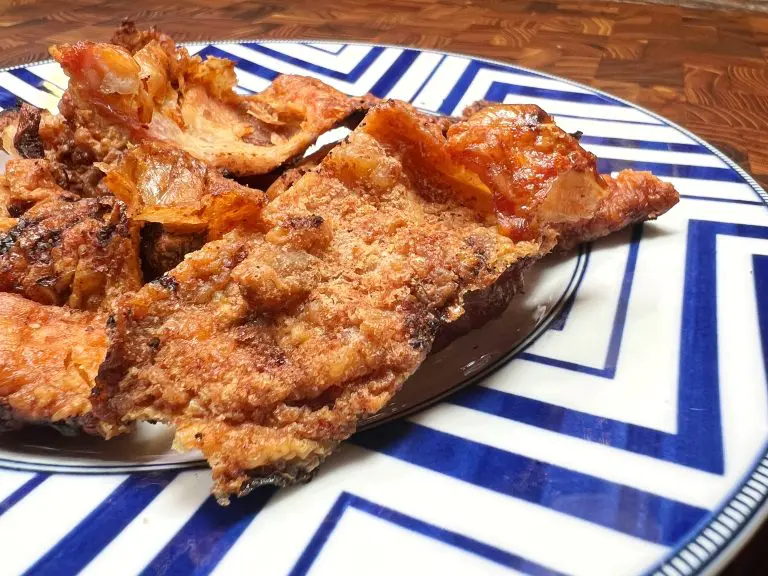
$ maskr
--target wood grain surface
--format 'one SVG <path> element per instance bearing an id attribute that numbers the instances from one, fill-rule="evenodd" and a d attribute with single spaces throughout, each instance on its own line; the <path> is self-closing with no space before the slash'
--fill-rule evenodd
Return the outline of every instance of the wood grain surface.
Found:
<path id="1" fill-rule="evenodd" d="M 768 189 L 768 14 L 743 10 L 718 11 L 653 4 L 576 0 L 333 0 L 271 0 L 264 2 L 233 0 L 189 0 L 182 2 L 150 0 L 24 0 L 16 1 L 0 0 L 0 67 L 26 63 L 47 57 L 47 47 L 52 43 L 82 39 L 105 40 L 124 17 L 131 18 L 141 26 L 154 24 L 180 41 L 275 38 L 353 40 L 388 43 L 466 53 L 522 65 L 586 83 L 646 107 L 678 123 L 720 148 Z M 725 572 L 729 576 L 768 575 L 768 530 L 766 526 Z"/>

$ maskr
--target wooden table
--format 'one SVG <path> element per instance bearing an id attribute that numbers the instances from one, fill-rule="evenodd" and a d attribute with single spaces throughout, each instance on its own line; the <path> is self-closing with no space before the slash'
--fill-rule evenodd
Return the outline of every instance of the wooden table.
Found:
<path id="1" fill-rule="evenodd" d="M 516 1 L 484 0 L 273 0 L 261 3 L 238 0 L 188 0 L 183 3 L 159 0 L 67 0 L 0 0 L 0 67 L 46 58 L 50 43 L 83 39 L 106 40 L 124 16 L 141 26 L 155 24 L 181 41 L 222 39 L 294 38 L 305 39 L 344 39 L 381 42 L 459 52 L 493 58 L 561 75 L 596 87 L 645 106 L 678 123 L 719 147 L 768 189 L 768 13 L 726 12 L 620 2 L 561 0 Z M 729 576 L 768 574 L 768 530 L 766 526 L 725 572 Z"/>

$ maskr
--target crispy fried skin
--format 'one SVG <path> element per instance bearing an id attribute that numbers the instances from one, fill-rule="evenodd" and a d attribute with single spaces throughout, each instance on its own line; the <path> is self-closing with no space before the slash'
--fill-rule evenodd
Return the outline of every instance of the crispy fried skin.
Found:
<path id="1" fill-rule="evenodd" d="M 66 304 L 73 308 L 88 310 L 105 309 L 117 295 L 134 290 L 142 285 L 137 253 L 138 244 L 137 229 L 128 221 L 125 205 L 111 197 L 80 199 L 73 195 L 64 193 L 60 196 L 39 203 L 27 211 L 7 233 L 0 235 L 0 291 L 16 293 L 43 304 L 59 305 Z"/>
<path id="2" fill-rule="evenodd" d="M 0 177 L 5 188 L 4 202 L 8 215 L 14 217 L 20 216 L 34 205 L 45 200 L 60 198 L 64 196 L 73 197 L 62 186 L 66 181 L 66 176 L 55 166 L 45 160 L 12 158 L 6 162 L 5 171 Z"/>
<path id="3" fill-rule="evenodd" d="M 162 33 L 154 26 L 151 27 L 147 30 L 138 30 L 134 22 L 126 19 L 122 21 L 120 26 L 115 32 L 110 40 L 110 43 L 121 47 L 128 51 L 130 54 L 134 54 L 143 48 L 152 41 L 160 43 L 169 54 L 175 49 L 175 43 L 171 37 Z"/>
<path id="4" fill-rule="evenodd" d="M 354 431 L 358 420 L 381 409 L 428 354 L 439 325 L 462 317 L 466 299 L 546 253 L 554 245 L 555 233 L 548 229 L 527 241 L 515 241 L 500 233 L 490 191 L 476 174 L 451 161 L 442 127 L 403 103 L 391 102 L 375 107 L 347 141 L 334 148 L 321 164 L 271 201 L 262 212 L 266 233 L 233 232 L 193 253 L 167 275 L 119 301 L 110 331 L 110 348 L 99 374 L 93 403 L 98 416 L 114 423 L 148 419 L 172 423 L 177 429 L 175 445 L 180 450 L 201 449 L 213 468 L 215 493 L 222 501 L 263 482 L 285 484 L 306 478 L 331 450 Z"/>
<path id="5" fill-rule="evenodd" d="M 98 136 L 106 125 L 119 130 L 133 141 L 148 139 L 172 143 L 211 165 L 239 175 L 264 174 L 304 151 L 321 133 L 342 122 L 353 113 L 370 105 L 370 98 L 351 98 L 314 79 L 296 76 L 279 76 L 264 92 L 251 96 L 240 96 L 234 90 L 236 80 L 233 62 L 217 58 L 202 59 L 170 44 L 164 36 L 136 34 L 118 40 L 130 50 L 115 45 L 80 42 L 51 47 L 51 53 L 71 78 L 61 112 L 74 126 L 83 126 Z"/>
<path id="6" fill-rule="evenodd" d="M 39 127 L 41 119 L 42 111 L 26 103 L 22 103 L 18 109 L 0 112 L 0 143 L 2 147 L 9 155 L 25 158 L 44 158 L 43 144 L 39 136 Z"/>
<path id="7" fill-rule="evenodd" d="M 0 431 L 15 429 L 28 424 L 46 424 L 67 430 L 72 428 L 109 438 L 122 432 L 126 428 L 99 421 L 93 416 L 89 398 L 97 371 L 106 351 L 107 341 L 104 327 L 105 317 L 101 314 L 43 305 L 12 294 L 0 293 Z"/>
<path id="8" fill-rule="evenodd" d="M 520 188 L 512 178 L 511 186 L 505 186 L 503 177 L 497 184 L 495 175 L 534 170 L 542 177 L 552 182 L 546 171 L 555 166 L 559 171 L 560 195 L 556 190 L 548 190 L 547 201 L 553 208 L 538 205 L 537 201 L 522 209 L 536 211 L 538 220 L 547 216 L 549 225 L 559 233 L 558 250 L 568 250 L 581 243 L 589 242 L 619 230 L 633 223 L 654 219 L 671 209 L 679 200 L 679 195 L 671 184 L 663 182 L 648 172 L 623 171 L 615 177 L 602 175 L 608 191 L 592 216 L 578 217 L 577 211 L 570 209 L 570 202 L 578 198 L 583 186 L 573 182 L 572 175 L 594 172 L 594 155 L 584 155 L 577 143 L 578 137 L 564 133 L 556 128 L 551 118 L 538 107 L 530 105 L 512 107 L 481 100 L 465 108 L 461 118 L 452 118 L 448 131 L 455 159 L 468 164 L 487 168 L 486 182 L 504 202 L 511 198 L 515 206 L 514 196 Z M 514 143 L 499 154 L 496 146 L 499 138 L 511 139 Z M 542 122 L 547 129 L 534 134 L 535 127 Z M 572 164 L 571 169 L 563 173 L 565 162 Z M 558 213 L 567 206 L 565 217 Z M 549 152 L 555 153 L 548 158 L 544 155 Z"/>
<path id="9" fill-rule="evenodd" d="M 142 254 L 146 270 L 152 279 L 172 268 L 182 260 L 185 254 L 201 247 L 204 241 L 216 239 L 234 228 L 253 228 L 261 225 L 259 214 L 266 201 L 266 195 L 261 191 L 246 187 L 224 177 L 217 171 L 178 148 L 155 142 L 146 142 L 126 153 L 117 165 L 108 170 L 104 182 L 107 189 L 128 205 L 130 217 L 149 226 L 142 234 Z"/>
<path id="10" fill-rule="evenodd" d="M 273 199 L 283 192 L 288 189 L 305 174 L 313 169 L 317 168 L 328 153 L 339 144 L 337 141 L 323 146 L 313 153 L 292 164 L 269 185 L 266 189 L 266 194 L 269 199 Z"/>
<path id="11" fill-rule="evenodd" d="M 615 177 L 603 176 L 608 186 L 609 194 L 601 202 L 593 217 L 562 224 L 558 229 L 558 250 L 568 250 L 581 243 L 589 242 L 619 230 L 633 223 L 655 219 L 666 212 L 679 202 L 679 196 L 673 185 L 662 181 L 648 172 L 636 172 L 629 170 L 624 170 Z"/>
<path id="12" fill-rule="evenodd" d="M 174 231 L 208 232 L 208 239 L 215 239 L 237 226 L 248 226 L 249 222 L 260 223 L 258 216 L 266 201 L 264 192 L 244 186 L 222 176 L 219 172 L 180 149 L 156 142 L 145 142 L 125 154 L 120 162 L 107 172 L 104 182 L 108 190 L 127 204 L 132 217 L 139 221 L 159 223 Z"/>
<path id="13" fill-rule="evenodd" d="M 141 232 L 141 239 L 140 252 L 143 274 L 145 281 L 155 280 L 179 264 L 187 254 L 200 249 L 206 242 L 206 234 L 202 232 L 198 233 L 190 232 L 175 232 L 169 231 L 161 224 L 149 222 L 143 224 Z"/>
<path id="14" fill-rule="evenodd" d="M 487 105 L 450 126 L 447 132 L 451 157 L 457 162 L 476 172 L 493 193 L 494 206 L 504 233 L 517 240 L 539 234 L 542 226 L 559 226 L 591 217 L 599 201 L 606 195 L 605 184 L 597 173 L 595 156 L 580 147 L 577 140 L 557 127 L 552 118 L 536 105 Z"/>

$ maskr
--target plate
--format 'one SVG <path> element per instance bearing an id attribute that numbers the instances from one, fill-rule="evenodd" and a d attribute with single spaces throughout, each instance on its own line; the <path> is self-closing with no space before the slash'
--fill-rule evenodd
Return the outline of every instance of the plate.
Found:
<path id="1" fill-rule="evenodd" d="M 657 222 L 636 226 L 567 256 L 547 259 L 528 276 L 526 292 L 499 318 L 432 355 L 389 408 L 339 450 L 308 485 L 283 490 L 261 489 L 223 509 L 209 495 L 210 475 L 195 454 L 177 455 L 167 450 L 169 431 L 147 425 L 134 437 L 102 442 L 34 430 L 0 438 L 0 533 L 2 574 L 237 574 L 258 569 L 259 574 L 451 574 L 687 575 L 717 572 L 755 530 L 768 509 L 768 385 L 768 197 L 750 177 L 714 147 L 651 112 L 582 85 L 526 69 L 466 56 L 380 45 L 306 42 L 224 42 L 190 45 L 190 52 L 235 60 L 241 92 L 261 91 L 280 72 L 314 76 L 348 93 L 403 99 L 429 112 L 454 115 L 474 100 L 539 103 L 567 132 L 583 131 L 582 144 L 600 158 L 600 171 L 648 170 L 676 184 L 681 203 Z M 67 82 L 57 64 L 46 62 L 0 72 L 0 108 L 12 107 L 18 97 L 52 111 Z"/>

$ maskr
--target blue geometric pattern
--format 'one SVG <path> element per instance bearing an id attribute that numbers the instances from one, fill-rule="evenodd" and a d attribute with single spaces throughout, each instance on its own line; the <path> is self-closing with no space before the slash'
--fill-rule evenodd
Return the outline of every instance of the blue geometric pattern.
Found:
<path id="1" fill-rule="evenodd" d="M 590 415 L 481 387 L 470 388 L 447 400 L 459 405 L 592 441 L 610 444 L 615 447 L 719 474 L 724 472 L 717 361 L 716 272 L 715 268 L 716 236 L 721 235 L 768 239 L 768 228 L 715 222 L 691 221 L 689 227 L 685 276 L 683 319 L 681 333 L 678 434 L 671 434 Z M 612 372 L 608 373 L 595 371 L 598 376 L 613 377 L 622 333 L 615 337 L 617 326 L 623 328 L 638 243 L 633 243 L 628 262 L 609 350 Z M 762 342 L 768 341 L 768 333 L 764 318 L 768 300 L 768 291 L 759 291 L 758 280 L 764 281 L 759 268 L 765 257 L 756 256 L 755 274 L 757 303 L 760 314 Z M 553 360 L 523 354 L 519 357 L 549 363 L 556 366 L 587 371 L 585 367 L 566 366 Z"/>
<path id="2" fill-rule="evenodd" d="M 352 508 L 403 528 L 465 551 L 530 576 L 559 576 L 561 573 L 489 545 L 448 530 L 435 526 L 389 508 L 374 503 L 343 491 L 332 507 L 291 571 L 289 576 L 304 576 L 309 573 L 313 563 L 328 540 L 346 510 Z"/>
<path id="3" fill-rule="evenodd" d="M 750 262 L 762 359 L 768 357 L 768 254 L 760 242 L 768 240 L 765 200 L 756 184 L 700 140 L 627 103 L 582 86 L 508 65 L 396 47 L 265 42 L 206 45 L 197 54 L 234 60 L 243 93 L 258 91 L 282 72 L 301 72 L 353 93 L 402 98 L 434 113 L 459 114 L 469 98 L 516 102 L 541 102 L 561 124 L 583 132 L 581 143 L 598 154 L 600 170 L 607 173 L 624 169 L 647 170 L 674 181 L 684 201 L 674 210 L 686 217 L 678 242 L 685 242 L 674 433 L 603 416 L 479 384 L 468 387 L 446 400 L 443 406 L 476 414 L 491 428 L 512 424 L 530 428 L 556 446 L 604 449 L 635 462 L 642 474 L 618 481 L 598 462 L 585 462 L 583 471 L 554 450 L 535 457 L 431 427 L 429 421 L 397 421 L 355 436 L 351 442 L 407 475 L 426 475 L 447 492 L 435 495 L 447 511 L 455 506 L 453 491 L 468 488 L 480 497 L 519 504 L 526 515 L 520 522 L 551 523 L 552 532 L 577 537 L 593 532 L 639 563 L 626 565 L 632 574 L 663 564 L 668 551 L 684 547 L 701 558 L 676 562 L 678 572 L 691 575 L 706 565 L 755 512 L 768 494 L 768 469 L 761 462 L 764 442 L 735 472 L 726 449 L 728 431 L 722 390 L 718 322 L 718 238 L 737 238 L 756 242 Z M 375 496 L 376 504 L 339 480 L 326 480 L 323 470 L 315 481 L 297 491 L 333 490 L 330 508 L 305 518 L 308 539 L 283 544 L 296 561 L 287 570 L 296 575 L 308 573 L 346 512 L 351 508 L 398 527 L 527 574 L 560 574 L 522 538 L 506 549 L 488 544 L 469 523 L 458 530 L 422 521 L 419 514 Z M 289 497 L 276 502 L 270 487 L 221 509 L 211 498 L 177 503 L 188 513 L 141 563 L 145 574 L 209 574 L 238 554 L 246 556 L 262 545 L 249 534 L 275 507 L 290 506 Z M 170 490 L 181 471 L 159 470 L 132 472 L 101 502 L 73 519 L 43 552 L 23 559 L 28 574 L 87 574 L 89 564 L 120 542 L 129 527 Z M 593 366 L 526 349 L 511 364 L 534 363 L 553 376 L 575 374 L 593 381 L 596 389 L 616 382 L 621 364 L 634 351 L 626 349 L 632 325 L 628 312 L 634 300 L 649 226 L 638 225 L 632 229 L 602 365 Z M 21 98 L 41 107 L 60 95 L 65 83 L 50 64 L 0 72 L 0 108 L 10 108 Z M 25 468 L 6 451 L 0 459 L 0 531 L 17 505 L 34 503 L 42 483 L 55 482 L 69 464 L 54 464 L 14 485 L 11 470 Z M 697 500 L 674 487 L 664 491 L 642 478 L 666 467 L 715 484 L 714 496 Z M 578 256 L 584 260 L 573 294 L 548 329 L 565 335 L 576 315 L 580 286 L 586 274 L 600 274 L 589 246 Z M 106 464 L 82 473 L 123 474 L 126 466 Z M 364 477 L 366 462 L 349 464 Z M 768 367 L 763 360 L 764 373 L 750 377 L 768 379 Z M 723 541 L 705 530 L 712 525 Z M 5 474 L 11 487 L 2 493 Z M 719 520 L 722 510 L 731 520 Z"/>

